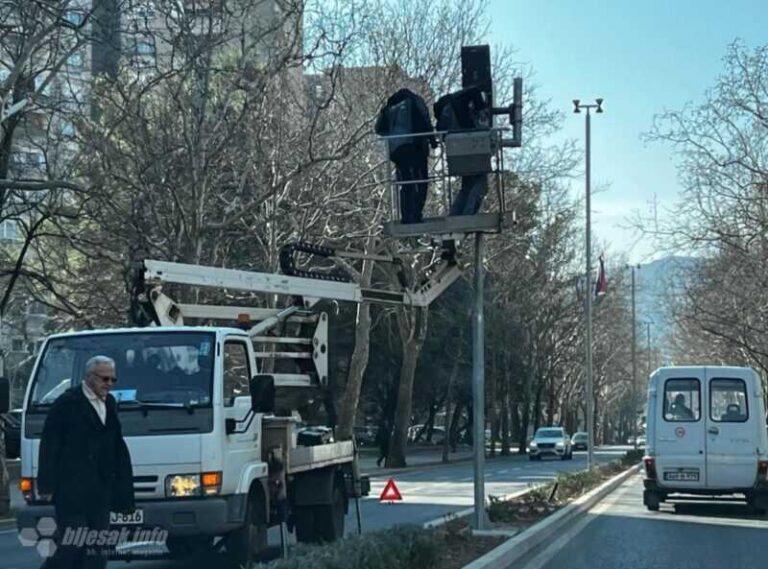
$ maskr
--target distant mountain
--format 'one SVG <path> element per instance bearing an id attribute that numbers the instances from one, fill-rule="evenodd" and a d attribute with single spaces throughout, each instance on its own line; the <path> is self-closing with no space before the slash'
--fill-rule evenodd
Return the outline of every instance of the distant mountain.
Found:
<path id="1" fill-rule="evenodd" d="M 689 278 L 699 262 L 696 257 L 676 256 L 668 256 L 641 266 L 636 273 L 636 312 L 638 340 L 638 345 L 642 346 L 647 345 L 646 335 L 647 331 L 646 322 L 651 321 L 651 342 L 654 347 L 661 350 L 665 360 L 669 360 L 671 356 L 667 334 L 672 332 L 670 305 L 677 295 L 681 294 L 684 282 Z"/>

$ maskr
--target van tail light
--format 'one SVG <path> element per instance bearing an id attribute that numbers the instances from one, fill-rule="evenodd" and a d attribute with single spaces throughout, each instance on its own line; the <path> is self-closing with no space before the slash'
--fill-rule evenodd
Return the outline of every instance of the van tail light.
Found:
<path id="1" fill-rule="evenodd" d="M 34 499 L 34 478 L 22 477 L 19 481 L 19 489 L 23 496 L 26 501 L 30 501 Z"/>
<path id="2" fill-rule="evenodd" d="M 646 472 L 647 479 L 656 479 L 657 476 L 656 471 L 655 459 L 652 457 L 644 457 L 644 464 Z"/>
<path id="3" fill-rule="evenodd" d="M 758 462 L 758 468 L 757 472 L 758 476 L 758 480 L 762 482 L 768 481 L 768 460 L 762 460 Z"/>

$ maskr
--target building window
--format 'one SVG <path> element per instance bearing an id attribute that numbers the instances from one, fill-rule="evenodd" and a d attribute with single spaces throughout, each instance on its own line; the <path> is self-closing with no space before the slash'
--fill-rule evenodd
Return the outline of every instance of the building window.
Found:
<path id="1" fill-rule="evenodd" d="M 19 229 L 19 225 L 17 221 L 9 219 L 6 219 L 0 223 L 0 240 L 11 241 L 17 241 L 21 239 L 21 233 Z"/>
<path id="2" fill-rule="evenodd" d="M 83 55 L 80 53 L 74 53 L 69 56 L 67 60 L 67 64 L 72 67 L 82 67 L 84 62 Z"/>
<path id="3" fill-rule="evenodd" d="M 135 53 L 140 56 L 150 56 L 155 54 L 155 48 L 154 43 L 150 40 L 144 39 L 136 42 L 135 49 Z"/>
<path id="4" fill-rule="evenodd" d="M 62 136 L 69 137 L 73 137 L 75 134 L 75 129 L 74 124 L 70 121 L 62 121 L 60 131 Z"/>
<path id="5" fill-rule="evenodd" d="M 31 301 L 27 306 L 27 313 L 31 315 L 47 315 L 47 307 L 44 303 L 37 301 Z"/>

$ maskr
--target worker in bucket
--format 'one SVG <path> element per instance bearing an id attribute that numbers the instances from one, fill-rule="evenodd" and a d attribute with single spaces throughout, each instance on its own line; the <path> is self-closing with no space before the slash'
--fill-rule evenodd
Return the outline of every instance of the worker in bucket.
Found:
<path id="1" fill-rule="evenodd" d="M 375 127 L 376 133 L 387 138 L 389 158 L 395 164 L 397 181 L 399 188 L 401 221 L 405 224 L 420 223 L 423 219 L 423 210 L 426 202 L 428 189 L 428 159 L 431 145 L 436 146 L 435 137 L 424 134 L 434 132 L 428 108 L 423 98 L 404 87 L 392 95 L 379 113 Z"/>

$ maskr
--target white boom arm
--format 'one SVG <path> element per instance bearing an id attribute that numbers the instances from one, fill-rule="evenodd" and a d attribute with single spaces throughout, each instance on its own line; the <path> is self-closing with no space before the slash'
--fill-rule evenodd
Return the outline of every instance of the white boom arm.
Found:
<path id="1" fill-rule="evenodd" d="M 270 294 L 276 294 L 301 297 L 305 308 L 310 308 L 321 299 L 344 301 L 359 303 L 366 301 L 377 303 L 426 307 L 460 277 L 462 271 L 455 265 L 444 263 L 425 284 L 412 292 L 362 288 L 357 283 L 332 281 L 283 275 L 152 260 L 144 260 L 145 280 L 150 283 L 155 282 L 160 283 L 164 282 L 218 288 L 223 288 Z"/>

